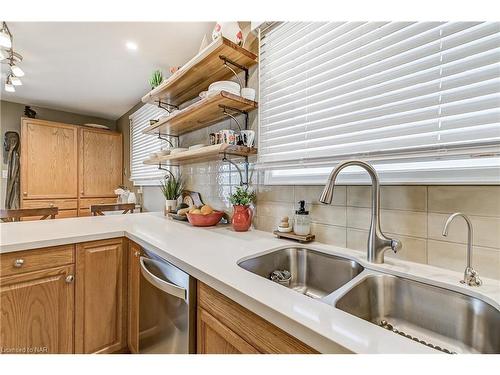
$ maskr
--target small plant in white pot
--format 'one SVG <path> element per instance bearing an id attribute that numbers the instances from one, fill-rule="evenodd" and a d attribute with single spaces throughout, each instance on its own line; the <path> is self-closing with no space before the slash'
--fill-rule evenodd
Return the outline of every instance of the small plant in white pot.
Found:
<path id="1" fill-rule="evenodd" d="M 160 182 L 161 186 L 160 187 L 166 201 L 166 213 L 171 212 L 175 210 L 177 206 L 178 199 L 181 195 L 184 188 L 184 182 L 182 176 L 175 178 L 172 174 L 171 176 L 167 176 Z"/>

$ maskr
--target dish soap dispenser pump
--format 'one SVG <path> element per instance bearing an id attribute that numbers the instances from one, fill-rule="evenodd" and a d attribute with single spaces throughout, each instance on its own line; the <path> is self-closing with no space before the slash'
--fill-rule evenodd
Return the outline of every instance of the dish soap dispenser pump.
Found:
<path id="1" fill-rule="evenodd" d="M 305 236 L 310 234 L 310 227 L 311 219 L 309 213 L 305 208 L 305 200 L 299 201 L 299 209 L 295 211 L 294 224 L 294 230 L 295 234 Z"/>

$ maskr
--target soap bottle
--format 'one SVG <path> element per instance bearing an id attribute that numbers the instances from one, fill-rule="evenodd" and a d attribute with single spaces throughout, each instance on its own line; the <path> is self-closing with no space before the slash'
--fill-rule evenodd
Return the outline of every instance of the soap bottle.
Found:
<path id="1" fill-rule="evenodd" d="M 305 210 L 305 200 L 299 201 L 299 209 L 295 211 L 294 222 L 294 234 L 305 236 L 310 234 L 310 227 L 311 219 L 308 211 Z"/>

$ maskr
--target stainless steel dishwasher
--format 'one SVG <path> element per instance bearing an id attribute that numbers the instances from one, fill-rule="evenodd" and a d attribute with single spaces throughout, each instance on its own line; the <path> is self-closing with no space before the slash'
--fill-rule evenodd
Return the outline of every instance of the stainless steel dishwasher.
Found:
<path id="1" fill-rule="evenodd" d="M 196 282 L 194 278 L 155 254 L 145 251 L 140 258 L 141 277 L 140 281 L 139 328 L 139 353 L 176 354 L 182 354 L 195 353 L 196 301 Z"/>

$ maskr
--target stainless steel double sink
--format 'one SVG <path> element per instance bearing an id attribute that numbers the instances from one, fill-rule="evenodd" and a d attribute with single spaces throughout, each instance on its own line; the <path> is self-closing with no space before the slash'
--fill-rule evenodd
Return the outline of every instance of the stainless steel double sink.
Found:
<path id="1" fill-rule="evenodd" d="M 500 311 L 480 299 L 458 292 L 405 278 L 366 269 L 354 260 L 301 247 L 288 247 L 240 261 L 238 266 L 267 279 L 274 275 L 284 276 L 276 280 L 282 285 L 307 296 L 331 304 L 336 308 L 387 330 L 445 353 L 500 353 Z"/>

